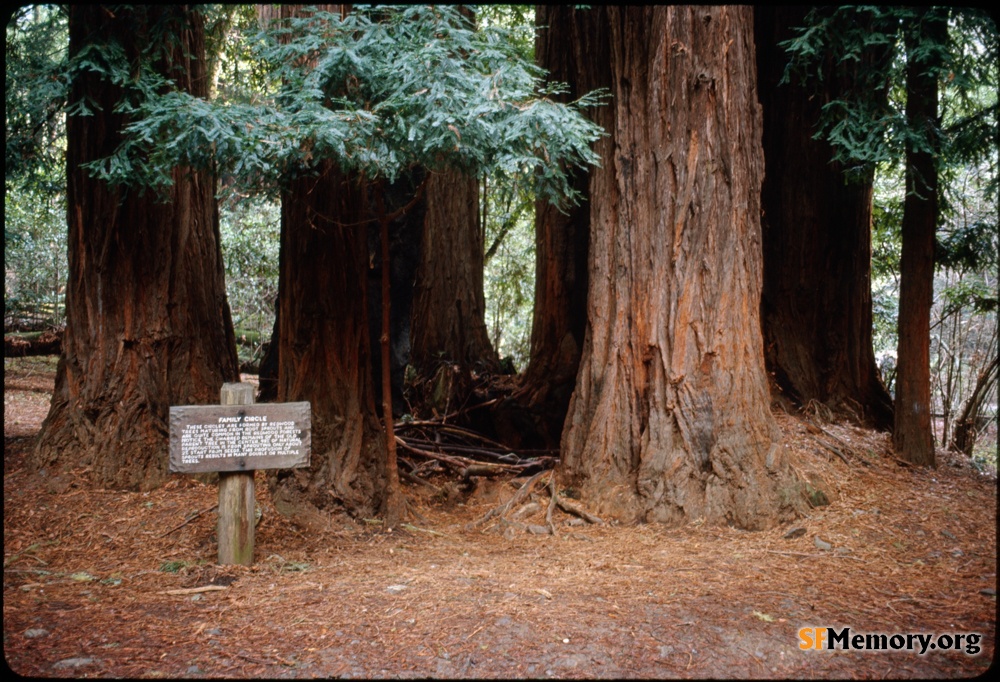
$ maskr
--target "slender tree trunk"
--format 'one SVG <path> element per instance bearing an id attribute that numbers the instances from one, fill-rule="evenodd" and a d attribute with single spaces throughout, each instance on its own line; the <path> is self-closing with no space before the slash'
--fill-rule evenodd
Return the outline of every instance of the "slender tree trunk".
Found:
<path id="1" fill-rule="evenodd" d="M 596 27 L 608 31 L 608 55 L 591 53 L 594 60 L 607 60 L 611 67 L 613 103 L 598 114 L 609 135 L 598 144 L 603 166 L 591 173 L 588 323 L 580 368 L 563 435 L 561 472 L 595 509 L 624 520 L 679 522 L 696 519 L 748 528 L 768 527 L 800 501 L 770 413 L 759 317 L 761 282 L 759 194 L 763 168 L 760 107 L 757 101 L 751 9 L 744 7 L 601 7 Z"/>
<path id="2" fill-rule="evenodd" d="M 934 149 L 919 148 L 908 142 L 906 152 L 906 193 L 902 223 L 902 243 L 898 329 L 897 372 L 895 398 L 894 448 L 901 458 L 914 464 L 934 466 L 935 462 L 934 442 L 930 414 L 930 313 L 933 300 L 934 250 L 938 214 L 938 179 Z M 929 38 L 937 44 L 944 44 L 947 34 L 946 15 L 938 9 L 922 8 L 921 14 L 907 32 L 906 116 L 910 125 L 927 131 L 931 140 L 940 124 L 936 68 L 941 64 L 936 52 L 918 50 L 921 37 Z"/>
<path id="3" fill-rule="evenodd" d="M 278 402 L 310 401 L 312 413 L 312 452 L 309 470 L 277 471 L 269 478 L 277 507 L 307 525 L 323 522 L 317 511 L 340 507 L 356 515 L 375 515 L 383 503 L 385 487 L 386 441 L 375 412 L 366 299 L 368 257 L 366 224 L 369 214 L 358 184 L 327 161 L 318 176 L 294 181 L 282 200 L 282 230 L 279 269 L 279 301 Z"/>
<path id="4" fill-rule="evenodd" d="M 213 177 L 181 168 L 173 172 L 174 184 L 165 198 L 111 187 L 89 176 L 80 164 L 109 155 L 118 146 L 126 117 L 114 111 L 122 90 L 93 73 L 83 73 L 73 82 L 72 101 L 89 98 L 92 115 L 67 117 L 67 181 L 69 268 L 66 303 L 67 323 L 51 407 L 41 432 L 36 455 L 38 464 L 90 465 L 95 482 L 105 486 L 147 490 L 163 482 L 168 474 L 168 409 L 171 404 L 216 404 L 222 383 L 239 380 L 235 340 L 226 296 Z M 203 21 L 199 12 L 180 6 L 119 8 L 112 12 L 99 6 L 70 5 L 69 13 L 71 55 L 91 46 L 118 42 L 133 61 L 150 46 L 162 46 L 157 68 L 193 95 L 207 96 Z"/>
<path id="5" fill-rule="evenodd" d="M 980 431 L 984 427 L 986 420 L 981 416 L 990 395 L 994 395 L 998 380 L 998 368 L 1000 361 L 995 355 L 993 360 L 978 376 L 973 390 L 955 421 L 952 439 L 950 443 L 950 448 L 963 453 L 971 457 Z"/>
<path id="6" fill-rule="evenodd" d="M 767 366 L 777 390 L 799 407 L 818 400 L 834 410 L 879 428 L 889 429 L 892 424 L 892 401 L 880 378 L 872 347 L 871 244 L 872 174 L 849 182 L 839 164 L 831 163 L 832 150 L 828 142 L 812 139 L 822 106 L 853 86 L 848 77 L 838 77 L 831 62 L 820 93 L 810 92 L 798 83 L 779 86 L 788 57 L 778 43 L 792 37 L 791 27 L 803 25 L 809 7 L 755 7 L 758 74 L 764 122 L 763 141 L 766 171 L 762 191 L 762 225 L 764 262 L 762 320 Z M 862 58 L 870 63 L 885 57 L 883 48 L 871 48 Z"/>
<path id="7" fill-rule="evenodd" d="M 402 519 L 404 511 L 404 503 L 400 486 L 393 417 L 390 359 L 391 351 L 391 271 L 389 227 L 392 218 L 386 213 L 383 187 L 379 186 L 376 201 L 376 213 L 378 218 L 381 256 L 381 321 L 380 352 L 382 411 L 387 453 L 386 458 L 386 493 L 383 507 L 385 524 L 390 529 L 398 525 Z"/>

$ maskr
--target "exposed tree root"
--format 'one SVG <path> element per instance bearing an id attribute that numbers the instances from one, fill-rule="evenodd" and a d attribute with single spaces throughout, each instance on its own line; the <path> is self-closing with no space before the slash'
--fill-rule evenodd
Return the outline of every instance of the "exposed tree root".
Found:
<path id="1" fill-rule="evenodd" d="M 527 497 L 538 480 L 545 472 L 543 471 L 535 474 L 519 489 L 511 499 L 487 512 L 484 516 L 470 524 L 467 525 L 467 529 L 471 530 L 480 526 L 495 517 L 503 518 L 514 506 L 518 504 Z"/>
<path id="2" fill-rule="evenodd" d="M 556 502 L 557 506 L 564 511 L 580 518 L 589 523 L 599 525 L 605 523 L 602 519 L 588 512 L 581 507 L 563 497 L 558 497 Z"/>
<path id="3" fill-rule="evenodd" d="M 517 529 L 532 534 L 556 535 L 557 531 L 553 516 L 556 507 L 591 524 L 604 524 L 603 520 L 557 493 L 554 471 L 551 472 L 545 488 L 549 496 L 549 500 L 545 508 L 544 525 L 537 523 L 525 523 L 520 520 L 533 516 L 542 510 L 542 506 L 532 491 L 543 472 L 539 472 L 518 488 L 513 497 L 489 510 L 486 514 L 466 527 L 471 530 L 492 521 L 497 522 L 505 535 Z"/>

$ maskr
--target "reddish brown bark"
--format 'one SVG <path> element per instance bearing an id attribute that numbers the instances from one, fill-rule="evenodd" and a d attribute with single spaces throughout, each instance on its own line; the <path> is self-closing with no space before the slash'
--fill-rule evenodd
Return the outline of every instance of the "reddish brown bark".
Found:
<path id="1" fill-rule="evenodd" d="M 598 146 L 603 165 L 591 174 L 590 254 L 588 324 L 580 368 L 563 435 L 562 472 L 596 510 L 626 520 L 681 522 L 700 518 L 754 529 L 771 525 L 799 499 L 770 414 L 759 319 L 761 280 L 759 193 L 762 174 L 761 117 L 755 86 L 752 11 L 747 7 L 601 7 L 596 27 L 608 31 L 608 55 L 590 53 L 593 60 L 607 59 L 611 69 L 613 103 L 597 113 L 609 134 Z"/>
<path id="2" fill-rule="evenodd" d="M 478 181 L 457 171 L 429 172 L 426 180 L 421 255 L 415 278 L 411 324 L 411 347 L 410 364 L 416 371 L 418 379 L 410 393 L 410 399 L 419 411 L 444 414 L 475 402 L 475 372 L 496 372 L 499 368 L 498 358 L 489 338 L 485 321 L 484 270 L 484 239 L 479 210 Z"/>
<path id="3" fill-rule="evenodd" d="M 387 527 L 391 529 L 399 524 L 403 517 L 404 505 L 400 484 L 393 418 L 390 360 L 391 312 L 391 285 L 390 234 L 389 225 L 392 219 L 386 211 L 382 187 L 378 187 L 378 193 L 376 199 L 376 213 L 379 225 L 379 235 L 382 266 L 380 288 L 381 311 L 380 366 L 383 427 L 385 434 L 386 451 L 385 480 L 385 499 L 383 504 L 384 520 Z"/>
<path id="4" fill-rule="evenodd" d="M 481 222 L 478 179 L 455 169 L 428 173 L 425 181 L 423 231 L 421 239 L 421 257 L 416 273 L 412 309 L 410 363 L 420 377 L 430 380 L 416 396 L 417 400 L 436 411 L 444 412 L 458 405 L 467 405 L 473 390 L 473 370 L 496 372 L 499 368 L 499 360 L 490 340 L 485 320 L 484 269 L 484 227 Z M 474 11 L 466 6 L 459 11 L 474 24 Z"/>
<path id="5" fill-rule="evenodd" d="M 851 87 L 850 75 L 836 75 L 832 56 L 818 93 L 795 83 L 779 86 L 788 57 L 778 43 L 792 37 L 791 27 L 803 25 L 809 7 L 755 7 L 755 29 L 760 97 L 763 110 L 763 144 L 766 170 L 762 190 L 763 277 L 762 318 L 767 366 L 780 393 L 800 407 L 817 400 L 840 413 L 885 430 L 892 426 L 892 401 L 879 376 L 872 345 L 872 305 L 870 284 L 872 175 L 848 182 L 840 165 L 831 163 L 833 152 L 828 142 L 813 139 L 821 108 Z M 882 58 L 881 47 L 864 54 L 867 62 Z"/>
<path id="6" fill-rule="evenodd" d="M 93 73 L 82 73 L 73 84 L 72 101 L 90 97 L 93 116 L 68 116 L 67 139 L 69 278 L 67 286 L 67 324 L 52 403 L 35 452 L 37 464 L 90 465 L 95 482 L 112 487 L 148 489 L 162 483 L 168 475 L 168 407 L 173 404 L 217 403 L 222 382 L 238 380 L 235 340 L 226 297 L 213 178 L 178 168 L 173 174 L 174 184 L 165 198 L 111 187 L 89 176 L 80 164 L 109 155 L 119 144 L 126 117 L 113 111 L 123 92 Z M 113 13 L 99 6 L 73 5 L 69 10 L 71 55 L 94 43 L 119 42 L 132 60 L 145 48 L 162 46 L 157 67 L 193 95 L 206 96 L 208 84 L 204 68 L 204 28 L 200 13 L 181 6 L 119 8 Z"/>
<path id="7" fill-rule="evenodd" d="M 273 472 L 268 481 L 278 509 L 303 525 L 322 528 L 327 524 L 327 512 L 344 510 L 355 516 L 375 516 L 386 502 L 386 439 L 375 410 L 367 299 L 369 257 L 368 232 L 372 216 L 365 188 L 358 178 L 343 174 L 334 162 L 321 162 L 313 176 L 296 179 L 282 196 L 281 248 L 279 258 L 279 291 L 276 309 L 276 334 L 271 338 L 277 365 L 276 394 L 278 401 L 309 401 L 312 414 L 312 450 L 310 467 L 305 470 Z M 303 14 L 304 6 L 258 6 L 258 13 L 265 22 Z M 350 10 L 346 5 L 320 5 L 316 9 L 342 13 Z"/>
<path id="8" fill-rule="evenodd" d="M 914 464 L 934 466 L 935 462 L 934 443 L 930 411 L 930 313 L 933 300 L 934 251 L 938 212 L 938 185 L 934 133 L 940 127 L 936 68 L 940 67 L 940 55 L 934 51 L 917 52 L 920 39 L 926 38 L 941 46 L 947 39 L 947 22 L 941 11 L 925 7 L 907 32 L 906 115 L 909 125 L 924 131 L 932 141 L 931 148 L 916 147 L 908 139 L 906 151 L 906 193 L 902 223 L 902 249 L 900 267 L 900 291 L 893 447 L 901 458 Z"/>
<path id="9" fill-rule="evenodd" d="M 312 462 L 308 470 L 275 472 L 270 482 L 278 509 L 308 524 L 320 518 L 317 511 L 339 507 L 357 515 L 375 515 L 384 500 L 386 443 L 375 412 L 366 299 L 368 254 L 365 222 L 369 217 L 359 184 L 326 162 L 316 177 L 295 180 L 282 199 L 282 226 L 279 265 L 278 402 L 310 401 L 312 413 Z"/>
<path id="10" fill-rule="evenodd" d="M 411 364 L 425 374 L 433 373 L 442 358 L 468 368 L 480 364 L 495 370 L 499 361 L 489 339 L 485 319 L 485 302 L 483 276 L 484 237 L 480 220 L 477 180 L 455 171 L 429 173 L 425 191 L 426 206 L 420 264 L 417 271 L 412 316 L 411 347 Z"/>
<path id="11" fill-rule="evenodd" d="M 589 174 L 575 170 L 573 185 L 583 196 L 579 204 L 562 211 L 546 201 L 537 201 L 535 214 L 536 278 L 529 362 L 521 381 L 521 402 L 532 414 L 533 429 L 539 436 L 538 442 L 530 440 L 530 434 L 523 434 L 530 444 L 546 447 L 557 447 L 579 364 L 586 321 L 588 239 L 590 208 L 587 197 Z M 606 61 L 593 59 L 588 53 L 605 54 L 607 49 L 591 43 L 602 36 L 590 26 L 596 13 L 567 6 L 537 6 L 535 17 L 538 28 L 535 50 L 536 62 L 548 71 L 550 81 L 566 83 L 569 91 L 559 99 L 570 101 L 609 83 Z"/>

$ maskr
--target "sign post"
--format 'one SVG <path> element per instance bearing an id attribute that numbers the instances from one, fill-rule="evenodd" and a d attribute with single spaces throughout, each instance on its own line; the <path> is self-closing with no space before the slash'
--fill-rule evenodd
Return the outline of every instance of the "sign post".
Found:
<path id="1" fill-rule="evenodd" d="M 255 496 L 254 469 L 247 472 L 220 472 L 217 536 L 218 546 L 218 561 L 219 565 L 232 564 L 252 566 L 255 536 Z M 254 403 L 253 385 L 246 383 L 227 383 L 222 386 L 220 404 L 225 405 L 249 405 Z"/>
<path id="2" fill-rule="evenodd" d="M 248 383 L 227 383 L 222 386 L 219 406 L 176 406 L 170 408 L 170 471 L 183 473 L 220 472 L 217 538 L 218 540 L 218 564 L 253 565 L 255 519 L 254 470 L 266 468 L 308 467 L 310 451 L 310 403 L 253 404 L 254 386 Z"/>

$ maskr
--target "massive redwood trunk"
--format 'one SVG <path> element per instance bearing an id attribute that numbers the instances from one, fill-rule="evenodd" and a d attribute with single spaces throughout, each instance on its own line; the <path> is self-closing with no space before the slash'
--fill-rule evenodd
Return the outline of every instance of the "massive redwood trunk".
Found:
<path id="1" fill-rule="evenodd" d="M 177 404 L 217 403 L 222 382 L 238 380 L 238 369 L 234 335 L 226 297 L 213 178 L 203 173 L 177 169 L 165 201 L 152 192 L 125 191 L 90 177 L 80 164 L 110 155 L 119 144 L 126 117 L 114 111 L 123 91 L 93 72 L 83 72 L 73 82 L 72 102 L 87 98 L 92 115 L 67 117 L 67 148 L 69 276 L 67 287 L 67 324 L 52 403 L 40 435 L 35 459 L 39 465 L 91 466 L 93 478 L 99 485 L 146 490 L 163 482 L 168 474 L 168 407 Z M 157 68 L 193 95 L 207 96 L 203 19 L 199 13 L 181 6 L 118 8 L 112 13 L 97 5 L 73 5 L 69 7 L 70 55 L 93 45 L 119 43 L 130 60 L 137 60 L 144 50 L 157 49 Z"/>
<path id="2" fill-rule="evenodd" d="M 357 182 L 343 175 L 332 162 L 325 162 L 317 176 L 294 181 L 282 199 L 281 249 L 279 259 L 278 375 L 277 398 L 279 402 L 310 401 L 312 414 L 312 462 L 309 470 L 279 471 L 270 476 L 276 507 L 307 525 L 319 520 L 318 510 L 344 509 L 355 515 L 375 515 L 384 499 L 385 439 L 375 412 L 366 299 L 368 268 L 367 233 L 363 222 L 370 217 Z"/>
<path id="3" fill-rule="evenodd" d="M 931 146 L 915 145 L 908 140 L 906 150 L 906 192 L 902 225 L 902 249 L 900 267 L 900 295 L 898 327 L 897 371 L 895 395 L 894 449 L 902 459 L 918 465 L 935 465 L 934 443 L 930 411 L 930 313 L 933 300 L 934 252 L 938 214 L 938 186 L 935 133 L 939 128 L 937 73 L 941 62 L 940 52 L 922 49 L 925 38 L 935 45 L 944 45 L 947 37 L 947 16 L 941 9 L 922 8 L 920 16 L 906 30 L 907 63 L 906 72 L 906 116 L 909 126 L 924 132 Z"/>
<path id="4" fill-rule="evenodd" d="M 872 346 L 872 305 L 870 284 L 872 175 L 848 181 L 840 165 L 831 163 L 833 152 L 828 142 L 812 139 L 822 107 L 852 87 L 850 75 L 836 72 L 832 55 L 818 93 L 795 83 L 779 86 L 788 57 L 778 43 L 792 37 L 791 27 L 801 26 L 809 7 L 757 7 L 755 11 L 759 89 L 763 112 L 763 144 L 766 169 L 762 191 L 763 277 L 762 321 L 768 370 L 775 379 L 776 389 L 800 408 L 815 400 L 838 412 L 885 430 L 892 426 L 892 402 L 879 376 Z M 868 62 L 889 57 L 885 48 L 872 48 L 862 57 Z"/>
<path id="5" fill-rule="evenodd" d="M 588 323 L 580 368 L 563 435 L 562 472 L 598 511 L 626 520 L 677 522 L 697 519 L 755 529 L 770 526 L 800 499 L 770 414 L 759 318 L 761 275 L 759 192 L 762 175 L 761 114 L 757 100 L 751 9 L 747 7 L 602 7 L 595 26 L 608 32 L 608 54 L 589 53 L 592 60 L 607 60 L 611 67 L 613 103 L 597 113 L 609 134 L 598 145 L 603 165 L 591 173 Z"/>

